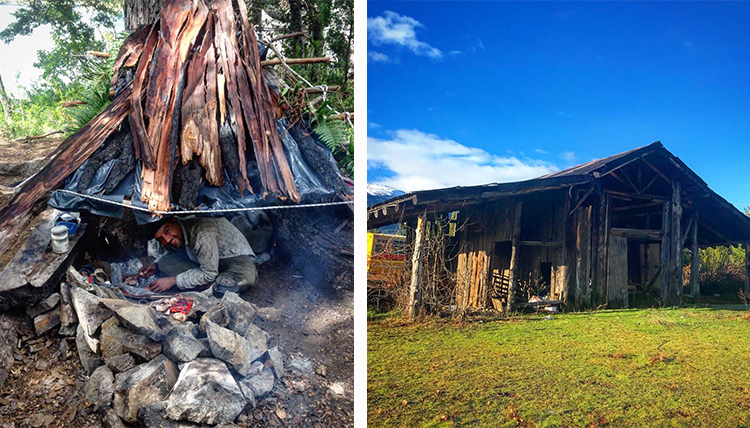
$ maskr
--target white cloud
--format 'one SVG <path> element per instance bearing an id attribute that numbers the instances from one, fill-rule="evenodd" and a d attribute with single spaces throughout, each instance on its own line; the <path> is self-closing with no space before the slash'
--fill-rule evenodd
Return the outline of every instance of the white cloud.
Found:
<path id="1" fill-rule="evenodd" d="M 514 156 L 498 156 L 481 149 L 464 145 L 452 140 L 415 130 L 397 130 L 387 139 L 368 137 L 367 144 L 368 168 L 384 168 L 394 175 L 377 181 L 383 184 L 405 191 L 440 188 L 461 185 L 476 185 L 497 182 L 513 182 L 537 177 L 558 170 L 554 165 L 540 160 L 528 159 L 520 159 Z"/>
<path id="2" fill-rule="evenodd" d="M 571 151 L 567 151 L 560 154 L 560 158 L 567 162 L 571 163 L 575 161 L 575 153 Z"/>
<path id="3" fill-rule="evenodd" d="M 387 55 L 379 52 L 373 51 L 368 51 L 368 58 L 374 62 L 380 62 L 385 63 L 390 62 L 390 57 Z"/>
<path id="4" fill-rule="evenodd" d="M 451 50 L 450 52 L 449 50 L 449 55 L 452 56 L 458 55 L 462 53 L 461 52 L 460 50 Z"/>
<path id="5" fill-rule="evenodd" d="M 381 127 L 381 125 L 377 123 L 373 122 L 368 122 L 368 127 L 372 129 L 377 129 Z"/>
<path id="6" fill-rule="evenodd" d="M 485 49 L 485 47 L 482 40 L 481 39 L 477 39 L 477 43 L 479 48 L 483 50 Z"/>
<path id="7" fill-rule="evenodd" d="M 541 154 L 547 154 L 547 152 L 545 150 L 541 149 L 535 149 L 535 152 Z"/>
<path id="8" fill-rule="evenodd" d="M 416 34 L 416 28 L 425 26 L 413 18 L 390 11 L 385 11 L 382 16 L 372 17 L 367 19 L 367 26 L 368 40 L 375 45 L 393 44 L 405 47 L 412 51 L 415 55 L 426 56 L 433 58 L 441 58 L 442 54 L 441 50 L 434 47 L 425 42 L 418 40 Z"/>

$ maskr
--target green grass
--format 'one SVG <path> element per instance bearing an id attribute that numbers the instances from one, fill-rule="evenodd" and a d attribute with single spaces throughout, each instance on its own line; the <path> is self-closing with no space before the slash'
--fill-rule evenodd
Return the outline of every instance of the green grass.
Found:
<path id="1" fill-rule="evenodd" d="M 613 310 L 555 315 L 553 320 L 545 320 L 543 315 L 518 316 L 510 320 L 460 323 L 434 320 L 415 325 L 403 324 L 400 317 L 384 317 L 368 323 L 368 425 L 374 427 L 387 426 L 416 426 L 567 427 L 574 426 L 683 427 L 688 426 L 725 427 L 750 425 L 750 323 L 743 306 L 727 306 L 705 308 Z"/>

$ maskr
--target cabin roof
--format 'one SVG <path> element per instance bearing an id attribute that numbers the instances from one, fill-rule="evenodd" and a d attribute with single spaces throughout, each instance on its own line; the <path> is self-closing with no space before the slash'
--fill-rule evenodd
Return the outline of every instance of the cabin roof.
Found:
<path id="1" fill-rule="evenodd" d="M 368 229 L 399 222 L 412 220 L 425 211 L 440 213 L 458 210 L 483 202 L 588 184 L 598 186 L 601 178 L 611 174 L 631 163 L 642 159 L 647 166 L 665 179 L 679 181 L 685 195 L 695 203 L 694 208 L 698 210 L 701 227 L 699 231 L 701 245 L 709 246 L 750 241 L 750 218 L 710 188 L 701 178 L 676 156 L 667 150 L 659 140 L 651 144 L 573 167 L 530 180 L 506 183 L 493 183 L 475 186 L 461 186 L 412 192 L 395 197 L 372 206 L 368 210 Z"/>

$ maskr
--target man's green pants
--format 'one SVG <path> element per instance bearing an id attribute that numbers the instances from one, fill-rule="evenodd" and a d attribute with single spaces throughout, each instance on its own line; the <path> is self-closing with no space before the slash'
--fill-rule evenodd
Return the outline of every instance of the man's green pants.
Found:
<path id="1" fill-rule="evenodd" d="M 257 268 L 252 257 L 244 255 L 219 260 L 218 274 L 217 279 L 223 276 L 228 277 L 237 282 L 240 290 L 250 289 L 257 281 Z M 181 273 L 191 269 L 200 267 L 196 263 L 190 260 L 185 250 L 182 249 L 177 251 L 169 252 L 156 260 L 160 276 L 176 276 Z"/>

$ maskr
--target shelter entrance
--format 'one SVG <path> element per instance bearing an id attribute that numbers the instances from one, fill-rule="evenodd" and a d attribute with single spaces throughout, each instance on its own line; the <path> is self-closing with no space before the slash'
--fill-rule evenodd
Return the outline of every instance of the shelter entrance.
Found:
<path id="1" fill-rule="evenodd" d="M 629 308 L 631 301 L 631 296 L 637 293 L 648 294 L 658 281 L 660 273 L 660 242 L 644 236 L 638 237 L 629 237 L 617 235 L 610 235 L 608 257 L 609 261 L 607 282 L 608 288 L 607 297 L 611 308 Z"/>

